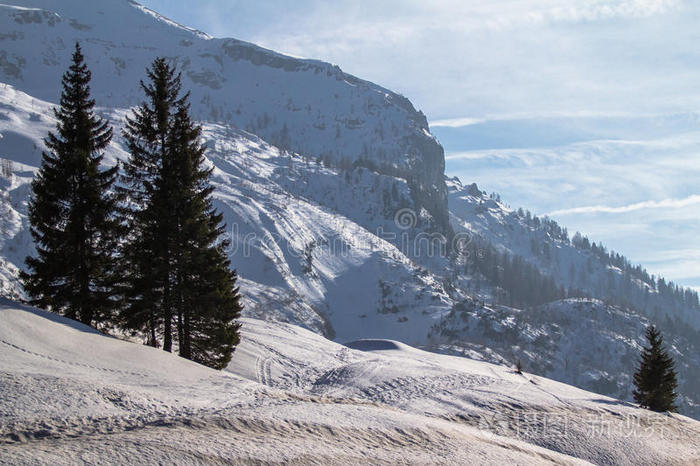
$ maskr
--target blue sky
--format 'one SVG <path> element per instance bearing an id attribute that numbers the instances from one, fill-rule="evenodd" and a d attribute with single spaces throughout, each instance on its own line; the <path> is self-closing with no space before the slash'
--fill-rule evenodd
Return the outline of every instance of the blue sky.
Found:
<path id="1" fill-rule="evenodd" d="M 143 4 L 179 22 L 219 37 L 233 37 L 286 53 L 333 62 L 350 72 L 408 96 L 428 117 L 432 129 L 446 148 L 448 174 L 498 193 L 513 207 L 523 206 L 539 214 L 549 214 L 573 231 L 578 230 L 677 282 L 700 288 L 700 182 L 700 37 L 700 2 L 689 0 L 461 0 L 412 1 L 256 1 L 200 0 L 196 2 L 173 0 L 143 0 Z"/>

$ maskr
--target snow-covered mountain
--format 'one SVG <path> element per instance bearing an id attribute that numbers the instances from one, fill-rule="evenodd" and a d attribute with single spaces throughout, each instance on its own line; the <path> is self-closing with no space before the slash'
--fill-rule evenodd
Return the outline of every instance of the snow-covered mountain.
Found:
<path id="1" fill-rule="evenodd" d="M 370 161 L 375 169 L 402 177 L 409 182 L 415 200 L 432 214 L 437 228 L 447 228 L 447 213 L 443 149 L 429 133 L 426 118 L 404 97 L 343 72 L 337 66 L 314 60 L 303 60 L 286 56 L 234 39 L 217 39 L 181 26 L 136 3 L 125 0 L 102 0 L 98 2 L 79 0 L 24 0 L 0 6 L 1 47 L 0 72 L 4 81 L 37 98 L 51 102 L 57 101 L 60 90 L 56 85 L 65 69 L 65 58 L 76 41 L 80 41 L 93 73 L 92 91 L 102 106 L 114 108 L 126 108 L 140 103 L 142 96 L 138 82 L 155 56 L 170 57 L 182 72 L 184 87 L 191 92 L 194 115 L 203 120 L 226 123 L 255 133 L 280 147 L 337 164 Z"/>
<path id="2" fill-rule="evenodd" d="M 515 210 L 482 191 L 475 184 L 463 186 L 459 179 L 447 179 L 450 210 L 454 230 L 467 232 L 483 240 L 501 253 L 519 257 L 535 266 L 543 273 L 554 278 L 554 283 L 569 289 L 576 289 L 579 294 L 596 297 L 639 309 L 658 321 L 673 320 L 700 330 L 700 307 L 697 294 L 689 290 L 677 289 L 676 285 L 655 278 L 639 266 L 635 266 L 618 253 L 608 250 L 601 244 L 597 245 L 578 233 L 571 235 L 557 223 L 545 217 L 540 219 L 521 209 Z"/>
<path id="3" fill-rule="evenodd" d="M 81 1 L 21 0 L 0 6 L 0 157 L 13 163 L 0 177 L 0 291 L 9 297 L 22 294 L 16 277 L 26 255 L 33 251 L 25 214 L 32 176 L 39 164 L 43 138 L 55 124 L 50 109 L 55 104 L 74 41 L 80 40 L 93 76 L 92 89 L 101 113 L 112 122 L 118 136 L 125 114 L 142 99 L 138 84 L 154 56 L 168 56 L 183 72 L 184 87 L 190 90 L 194 113 L 202 120 L 218 208 L 223 212 L 232 239 L 231 260 L 240 273 L 246 316 L 293 323 L 342 342 L 363 338 L 389 338 L 417 346 L 507 364 L 521 358 L 527 370 L 613 396 L 629 398 L 629 376 L 642 341 L 643 327 L 649 320 L 662 325 L 680 369 L 682 413 L 700 417 L 700 366 L 697 355 L 699 311 L 691 302 L 672 301 L 673 309 L 644 304 L 660 302 L 662 291 L 562 236 L 551 224 L 529 219 L 484 194 L 476 186 L 445 179 L 443 149 L 430 133 L 426 120 L 405 97 L 344 73 L 338 67 L 322 62 L 289 57 L 232 39 L 216 39 L 174 23 L 137 4 L 125 0 Z M 516 288 L 503 279 L 503 265 L 490 250 L 522 261 L 521 269 L 551 295 L 547 300 L 520 297 Z M 128 156 L 117 136 L 106 153 L 109 164 Z M 559 289 L 580 291 L 584 299 L 560 299 Z M 430 249 L 434 239 L 445 239 L 446 251 Z"/>
<path id="4" fill-rule="evenodd" d="M 543 378 L 488 363 L 424 352 L 390 340 L 361 340 L 343 346 L 297 326 L 243 318 L 243 339 L 227 371 L 215 371 L 156 349 L 111 338 L 74 321 L 0 299 L 0 429 L 0 463 L 72 464 L 78 462 L 121 464 L 301 463 L 306 464 L 410 463 L 489 464 L 680 464 L 700 461 L 700 422 L 679 415 L 653 413 L 625 403 Z"/>

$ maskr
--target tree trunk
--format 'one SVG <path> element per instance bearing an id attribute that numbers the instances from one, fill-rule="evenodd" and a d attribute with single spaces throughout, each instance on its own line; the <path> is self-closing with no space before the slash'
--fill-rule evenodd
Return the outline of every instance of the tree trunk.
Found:
<path id="1" fill-rule="evenodd" d="M 156 335 L 154 317 L 152 313 L 149 321 L 150 331 L 150 338 L 149 345 L 157 349 L 158 345 Z"/>
<path id="2" fill-rule="evenodd" d="M 183 337 L 181 354 L 183 358 L 192 359 L 191 348 L 191 335 L 190 320 L 190 316 L 189 312 L 184 312 L 184 320 Z"/>
<path id="3" fill-rule="evenodd" d="M 173 320 L 172 309 L 170 303 L 170 284 L 166 282 L 163 299 L 163 315 L 164 323 L 163 321 L 164 331 L 164 343 L 163 348 L 165 351 L 172 352 L 172 318 Z"/>
<path id="4" fill-rule="evenodd" d="M 79 318 L 82 323 L 87 325 L 91 325 L 93 318 L 93 311 L 90 307 L 90 294 L 89 277 L 87 261 L 87 249 L 86 244 L 87 240 L 83 225 L 80 232 L 78 256 L 79 256 L 79 291 L 80 295 L 77 300 L 79 304 Z"/>
<path id="5" fill-rule="evenodd" d="M 183 356 L 183 343 L 184 339 L 183 318 L 184 307 L 183 300 L 183 292 L 182 269 L 181 256 L 179 253 L 176 260 L 178 269 L 177 273 L 176 290 L 176 299 L 175 299 L 177 310 L 177 326 L 179 349 L 180 356 Z"/>

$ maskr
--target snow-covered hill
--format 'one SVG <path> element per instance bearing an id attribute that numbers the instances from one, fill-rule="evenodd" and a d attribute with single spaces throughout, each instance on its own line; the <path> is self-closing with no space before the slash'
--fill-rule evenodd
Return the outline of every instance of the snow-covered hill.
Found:
<path id="1" fill-rule="evenodd" d="M 665 314 L 680 319 L 676 329 L 665 334 L 680 368 L 682 413 L 700 417 L 700 372 L 696 333 L 698 313 L 683 307 L 656 315 L 594 300 L 562 300 L 525 310 L 500 304 L 501 290 L 481 274 L 467 271 L 462 261 L 480 258 L 419 253 L 435 232 L 452 230 L 473 245 L 479 242 L 522 257 L 562 286 L 588 289 L 591 297 L 603 297 L 593 285 L 618 272 L 595 260 L 589 273 L 590 253 L 559 240 L 475 188 L 444 178 L 442 148 L 429 133 L 425 118 L 404 97 L 346 74 L 330 64 L 288 57 L 231 39 L 215 39 L 180 26 L 128 0 L 80 1 L 21 0 L 0 7 L 0 158 L 12 161 L 12 174 L 0 176 L 0 290 L 5 297 L 22 294 L 16 278 L 26 255 L 33 251 L 25 216 L 32 176 L 39 164 L 43 138 L 55 123 L 50 110 L 57 100 L 60 80 L 75 40 L 80 40 L 93 75 L 92 87 L 101 113 L 114 124 L 116 137 L 105 157 L 109 164 L 127 156 L 118 134 L 130 106 L 140 101 L 138 85 L 146 66 L 157 55 L 166 55 L 183 69 L 184 86 L 192 91 L 193 108 L 203 125 L 208 160 L 215 168 L 213 176 L 217 206 L 223 213 L 233 243 L 229 255 L 240 276 L 246 316 L 293 323 L 341 342 L 363 338 L 388 338 L 409 344 L 505 364 L 521 358 L 527 370 L 623 399 L 629 396 L 629 379 L 648 319 L 665 321 Z M 577 267 L 572 277 L 570 263 Z"/>
<path id="2" fill-rule="evenodd" d="M 74 321 L 4 300 L 0 305 L 0 464 L 38 463 L 67 464 L 86 462 L 124 464 L 242 462 L 286 462 L 310 464 L 391 463 L 466 463 L 575 464 L 679 464 L 700 461 L 700 423 L 682 416 L 651 413 L 618 401 L 528 374 L 516 374 L 502 366 L 424 352 L 389 340 L 362 340 L 343 346 L 295 326 L 243 318 L 243 340 L 226 372 L 214 371 L 162 351 L 105 336 Z"/>

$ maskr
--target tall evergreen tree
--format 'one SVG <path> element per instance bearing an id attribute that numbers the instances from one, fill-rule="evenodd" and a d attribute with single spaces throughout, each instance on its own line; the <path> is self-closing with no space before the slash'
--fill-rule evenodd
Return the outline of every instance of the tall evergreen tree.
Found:
<path id="1" fill-rule="evenodd" d="M 71 65 L 61 81 L 63 86 L 59 108 L 53 110 L 57 120 L 56 133 L 50 132 L 45 140 L 47 151 L 43 151 L 41 167 L 32 184 L 33 193 L 28 209 L 31 235 L 35 241 L 37 256 L 25 259 L 29 270 L 21 275 L 26 291 L 32 298 L 32 303 L 81 321 L 89 325 L 103 323 L 111 319 L 116 308 L 114 270 L 119 224 L 115 213 L 117 198 L 110 190 L 117 176 L 118 166 L 102 170 L 103 151 L 111 141 L 112 130 L 107 121 L 94 114 L 95 101 L 91 98 L 89 85 L 91 74 L 84 61 L 80 46 L 76 43 Z"/>
<path id="2" fill-rule="evenodd" d="M 164 59 L 158 57 L 147 71 L 148 83 L 140 82 L 147 99 L 134 112 L 133 117 L 127 117 L 123 135 L 131 157 L 124 165 L 123 192 L 125 200 L 122 211 L 129 234 L 123 251 L 126 298 L 126 309 L 122 316 L 123 324 L 128 328 L 148 331 L 150 345 L 158 347 L 162 336 L 163 350 L 172 351 L 172 314 L 173 306 L 171 294 L 173 284 L 171 255 L 176 248 L 173 242 L 176 203 L 173 195 L 175 176 L 169 141 L 174 110 L 179 102 L 180 78 Z"/>
<path id="3" fill-rule="evenodd" d="M 130 298 L 125 320 L 129 326 L 148 330 L 153 344 L 162 333 L 164 350 L 171 351 L 176 338 L 180 355 L 215 368 L 225 368 L 238 341 L 238 325 L 235 321 L 241 312 L 240 298 L 236 284 L 236 277 L 224 252 L 226 243 L 218 241 L 225 228 L 222 224 L 222 215 L 213 208 L 211 197 L 213 189 L 208 182 L 211 170 L 204 166 L 204 148 L 200 143 L 201 129 L 193 123 L 189 115 L 188 94 L 179 98 L 180 77 L 164 59 L 158 58 L 148 71 L 149 85 L 141 83 L 148 99 L 127 122 L 125 136 L 132 155 L 125 169 L 125 185 L 136 193 L 126 211 L 132 234 L 125 254 L 130 272 Z"/>
<path id="4" fill-rule="evenodd" d="M 646 332 L 646 336 L 649 345 L 643 349 L 639 366 L 633 377 L 635 388 L 633 395 L 635 400 L 641 406 L 657 412 L 676 411 L 677 407 L 675 403 L 677 383 L 673 360 L 663 346 L 663 340 L 660 333 L 654 326 L 649 326 Z"/>
<path id="5" fill-rule="evenodd" d="M 208 181 L 213 168 L 205 168 L 204 147 L 200 144 L 201 128 L 193 123 L 189 115 L 189 105 L 186 97 L 177 104 L 171 135 L 171 145 L 176 176 L 175 219 L 177 236 L 174 256 L 177 269 L 177 321 L 180 355 L 211 367 L 224 368 L 229 361 L 233 350 L 239 341 L 238 330 L 240 326 L 234 320 L 240 316 L 242 308 L 238 291 L 235 285 L 237 278 L 236 273 L 230 269 L 230 263 L 224 251 L 229 242 L 220 240 L 225 230 L 222 220 L 223 216 L 214 209 L 211 198 L 213 188 Z"/>

